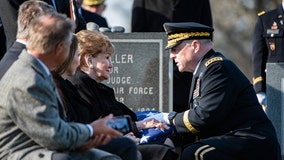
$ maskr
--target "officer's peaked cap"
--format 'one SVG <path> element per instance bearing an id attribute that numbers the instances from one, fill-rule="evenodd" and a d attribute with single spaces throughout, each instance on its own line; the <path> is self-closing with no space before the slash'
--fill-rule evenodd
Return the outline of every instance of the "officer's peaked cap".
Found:
<path id="1" fill-rule="evenodd" d="M 164 28 L 167 35 L 168 43 L 165 49 L 170 49 L 176 46 L 182 42 L 183 40 L 194 39 L 212 39 L 214 29 L 213 28 L 199 23 L 193 22 L 181 22 L 177 23 L 164 23 Z"/>

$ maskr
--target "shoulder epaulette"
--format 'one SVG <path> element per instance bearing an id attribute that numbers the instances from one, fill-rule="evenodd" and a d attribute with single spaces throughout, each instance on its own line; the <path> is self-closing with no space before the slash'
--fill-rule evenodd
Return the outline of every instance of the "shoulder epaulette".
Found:
<path id="1" fill-rule="evenodd" d="M 206 61 L 205 66 L 207 67 L 211 64 L 218 61 L 223 61 L 223 58 L 221 57 L 214 57 Z"/>
<path id="2" fill-rule="evenodd" d="M 259 16 L 260 16 L 266 13 L 265 11 L 262 11 L 257 14 Z"/>

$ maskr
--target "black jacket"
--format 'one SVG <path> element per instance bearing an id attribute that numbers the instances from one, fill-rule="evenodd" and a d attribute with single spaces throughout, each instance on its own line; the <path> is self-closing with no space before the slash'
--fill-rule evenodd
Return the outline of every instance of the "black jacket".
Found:
<path id="1" fill-rule="evenodd" d="M 132 32 L 164 32 L 163 25 L 166 22 L 197 22 L 205 25 L 212 26 L 212 20 L 210 4 L 209 0 L 134 0 L 132 8 Z"/>
<path id="2" fill-rule="evenodd" d="M 3 58 L 1 59 L 0 64 L 0 80 L 1 80 L 3 76 L 10 67 L 18 58 L 23 49 L 27 48 L 26 47 L 26 45 L 22 43 L 15 41 L 12 46 L 12 47 L 9 48 Z"/>
<path id="3" fill-rule="evenodd" d="M 96 13 L 88 12 L 90 11 L 84 10 L 82 7 L 81 12 L 81 13 L 86 22 L 86 23 L 91 22 L 93 22 L 97 24 L 98 25 L 100 26 L 98 27 L 104 27 L 108 28 L 109 27 L 107 22 L 105 18 Z"/>
<path id="4" fill-rule="evenodd" d="M 252 53 L 253 69 L 253 81 L 254 87 L 256 92 L 266 92 L 266 63 L 273 63 L 284 62 L 284 40 L 283 42 L 284 34 L 284 14 L 282 4 L 278 8 L 269 11 L 265 13 L 265 12 L 260 13 L 256 23 L 253 35 L 252 43 L 253 47 Z"/>
<path id="5" fill-rule="evenodd" d="M 82 98 L 87 102 L 87 106 L 90 110 L 90 112 L 85 114 L 89 114 L 92 115 L 90 122 L 99 118 L 107 115 L 113 112 L 114 116 L 125 115 L 125 114 L 130 115 L 133 121 L 137 120 L 136 114 L 126 106 L 122 103 L 118 102 L 115 98 L 114 92 L 113 89 L 101 83 L 98 83 L 87 75 L 87 74 L 80 70 L 77 70 L 74 76 L 70 77 L 68 80 L 72 81 L 71 82 L 77 89 Z"/>
<path id="6" fill-rule="evenodd" d="M 83 99 L 81 97 L 77 90 L 72 84 L 69 80 L 65 80 L 59 75 L 54 73 L 52 75 L 63 104 L 68 120 L 69 121 L 73 122 L 88 123 L 92 122 L 92 115 L 87 113 L 92 112 L 94 113 L 93 108 L 89 108 L 88 103 Z"/>

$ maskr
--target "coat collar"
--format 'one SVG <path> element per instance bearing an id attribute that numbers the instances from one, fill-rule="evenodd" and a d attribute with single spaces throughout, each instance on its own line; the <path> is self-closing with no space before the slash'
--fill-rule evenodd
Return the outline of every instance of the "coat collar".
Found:
<path id="1" fill-rule="evenodd" d="M 206 55 L 205 54 L 203 58 L 202 58 L 200 63 L 198 67 L 195 72 L 194 77 L 198 77 L 200 73 L 203 69 L 205 66 L 206 61 L 212 57 L 215 53 L 215 52 L 212 48 Z"/>

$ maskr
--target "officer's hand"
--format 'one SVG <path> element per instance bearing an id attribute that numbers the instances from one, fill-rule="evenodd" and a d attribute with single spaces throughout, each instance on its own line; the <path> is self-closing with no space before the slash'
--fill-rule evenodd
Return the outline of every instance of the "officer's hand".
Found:
<path id="1" fill-rule="evenodd" d="M 257 96 L 257 98 L 260 104 L 266 106 L 267 106 L 266 95 L 266 93 L 262 92 L 260 92 L 256 94 Z"/>
<path id="2" fill-rule="evenodd" d="M 122 136 L 123 134 L 116 130 L 112 128 L 107 125 L 107 121 L 111 120 L 113 117 L 113 115 L 111 114 L 101 119 L 99 119 L 95 121 L 90 124 L 93 128 L 94 132 L 93 137 L 95 137 L 95 136 L 103 134 L 104 135 L 112 137 L 110 138 L 115 138 L 119 136 Z"/>

